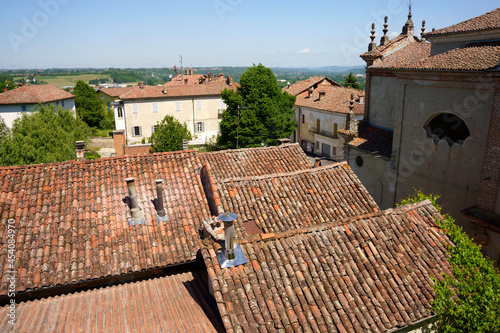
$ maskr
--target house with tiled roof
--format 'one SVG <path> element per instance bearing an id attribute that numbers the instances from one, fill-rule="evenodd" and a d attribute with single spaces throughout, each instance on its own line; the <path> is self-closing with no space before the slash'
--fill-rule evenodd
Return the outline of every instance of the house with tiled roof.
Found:
<path id="1" fill-rule="evenodd" d="M 112 87 L 108 88 L 102 88 L 97 90 L 96 93 L 97 96 L 107 107 L 109 111 L 112 107 L 112 103 L 115 102 L 119 101 L 119 96 L 129 91 L 134 88 L 132 87 Z"/>
<path id="2" fill-rule="evenodd" d="M 268 233 L 241 238 L 236 240 L 246 263 L 234 267 L 224 268 L 220 258 L 223 249 L 210 238 L 204 239 L 201 252 L 206 265 L 211 288 L 226 330 L 232 332 L 417 332 L 431 328 L 436 318 L 432 310 L 435 279 L 442 279 L 441 272 L 450 273 L 446 244 L 450 244 L 448 239 L 436 225 L 435 218 L 442 218 L 429 200 L 420 203 L 383 211 L 372 212 L 317 225 L 303 226 L 289 231 Z"/>
<path id="3" fill-rule="evenodd" d="M 45 105 L 52 104 L 75 111 L 74 95 L 67 92 L 62 89 L 50 84 L 46 84 L 42 85 L 22 86 L 15 89 L 0 93 L 0 116 L 4 119 L 7 126 L 12 127 L 14 120 L 20 117 L 23 113 L 30 112 L 33 107 L 39 104 Z"/>
<path id="4" fill-rule="evenodd" d="M 345 129 L 351 117 L 356 121 L 362 120 L 364 111 L 364 92 L 359 90 L 341 86 L 337 84 L 326 85 L 322 84 L 312 86 L 298 94 L 294 107 L 295 111 L 295 118 L 297 122 L 297 128 L 294 132 L 294 141 L 299 142 L 305 151 L 321 156 L 339 161 L 344 159 L 344 138 L 338 135 L 338 130 Z M 352 115 L 350 112 L 350 106 L 352 106 Z M 352 98 L 353 104 L 350 103 Z"/>
<path id="5" fill-rule="evenodd" d="M 218 134 L 220 121 L 225 105 L 221 98 L 221 92 L 225 89 L 235 90 L 238 85 L 229 77 L 211 76 L 207 77 L 198 75 L 190 81 L 191 75 L 183 75 L 183 82 L 172 81 L 162 86 L 154 86 L 140 85 L 120 94 L 117 102 L 112 103 L 114 108 L 116 130 L 123 130 L 125 134 L 127 143 L 140 142 L 149 138 L 155 130 L 157 124 L 167 115 L 171 115 L 181 123 L 185 123 L 193 138 L 190 143 L 197 145 L 205 143 Z"/>
<path id="6" fill-rule="evenodd" d="M 499 220 L 500 206 L 499 142 L 500 102 L 500 7 L 487 13 L 454 25 L 425 33 L 425 20 L 422 24 L 420 37 L 414 36 L 414 26 L 411 13 L 400 35 L 392 39 L 388 37 L 388 18 L 386 18 L 380 44 L 375 43 L 375 29 L 372 30 L 371 42 L 366 53 L 360 55 L 367 64 L 367 83 L 364 121 L 357 133 L 348 133 L 351 137 L 346 149 L 349 164 L 376 201 L 383 208 L 391 207 L 418 188 L 427 193 L 439 194 L 444 212 L 449 213 L 479 242 L 484 244 L 483 251 L 500 266 L 500 238 L 497 227 L 487 221 Z"/>

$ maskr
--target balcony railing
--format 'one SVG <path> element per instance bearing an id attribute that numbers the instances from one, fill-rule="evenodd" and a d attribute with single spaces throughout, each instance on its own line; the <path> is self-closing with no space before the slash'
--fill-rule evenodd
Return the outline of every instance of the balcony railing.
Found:
<path id="1" fill-rule="evenodd" d="M 315 127 L 311 127 L 313 128 L 310 128 L 309 133 L 332 139 L 338 139 L 338 135 L 334 135 L 333 133 L 322 131 L 317 131 Z"/>

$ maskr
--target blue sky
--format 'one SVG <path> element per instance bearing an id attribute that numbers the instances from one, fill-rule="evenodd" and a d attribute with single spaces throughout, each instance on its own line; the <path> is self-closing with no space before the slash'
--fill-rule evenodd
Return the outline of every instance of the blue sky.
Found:
<path id="1" fill-rule="evenodd" d="M 179 64 L 179 55 L 183 54 L 184 66 L 249 66 L 253 63 L 261 63 L 269 67 L 310 67 L 340 65 L 364 65 L 359 56 L 367 48 L 371 23 L 376 22 L 377 43 L 382 33 L 383 16 L 389 15 L 389 33 L 391 37 L 400 33 L 408 12 L 407 0 L 360 1 L 328 0 L 146 0 L 141 1 L 75 0 L 25 0 L 3 2 L 0 14 L 0 68 L 117 67 L 171 67 Z M 413 19 L 416 33 L 420 34 L 421 21 L 426 19 L 428 29 L 445 27 L 482 14 L 497 8 L 499 2 L 490 0 L 413 0 Z"/>

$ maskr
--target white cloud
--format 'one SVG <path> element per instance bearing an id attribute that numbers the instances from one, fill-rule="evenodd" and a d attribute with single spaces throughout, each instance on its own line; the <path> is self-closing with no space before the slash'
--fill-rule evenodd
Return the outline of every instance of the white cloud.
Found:
<path id="1" fill-rule="evenodd" d="M 308 48 L 305 49 L 301 50 L 300 49 L 299 53 L 306 54 L 310 53 L 310 49 Z"/>

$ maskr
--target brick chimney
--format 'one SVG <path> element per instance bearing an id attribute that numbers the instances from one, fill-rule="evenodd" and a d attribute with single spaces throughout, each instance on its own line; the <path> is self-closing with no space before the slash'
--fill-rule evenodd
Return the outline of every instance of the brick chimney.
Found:
<path id="1" fill-rule="evenodd" d="M 75 144 L 77 161 L 81 161 L 85 160 L 85 145 L 84 141 L 76 141 Z"/>
<path id="2" fill-rule="evenodd" d="M 184 84 L 187 85 L 188 85 L 188 80 L 186 77 L 184 80 Z"/>
<path id="3" fill-rule="evenodd" d="M 307 98 L 311 98 L 311 97 L 313 93 L 313 88 L 309 88 L 308 91 L 308 93 Z"/>
<path id="4" fill-rule="evenodd" d="M 227 75 L 227 83 L 228 85 L 232 85 L 232 79 L 230 75 Z"/>
<path id="5" fill-rule="evenodd" d="M 144 89 L 144 82 L 142 81 L 140 81 L 139 86 L 140 89 Z"/>
<path id="6" fill-rule="evenodd" d="M 125 154 L 126 139 L 125 138 L 125 131 L 123 130 L 115 130 L 114 132 L 113 130 L 113 135 L 114 145 L 116 156 L 124 156 Z"/>

